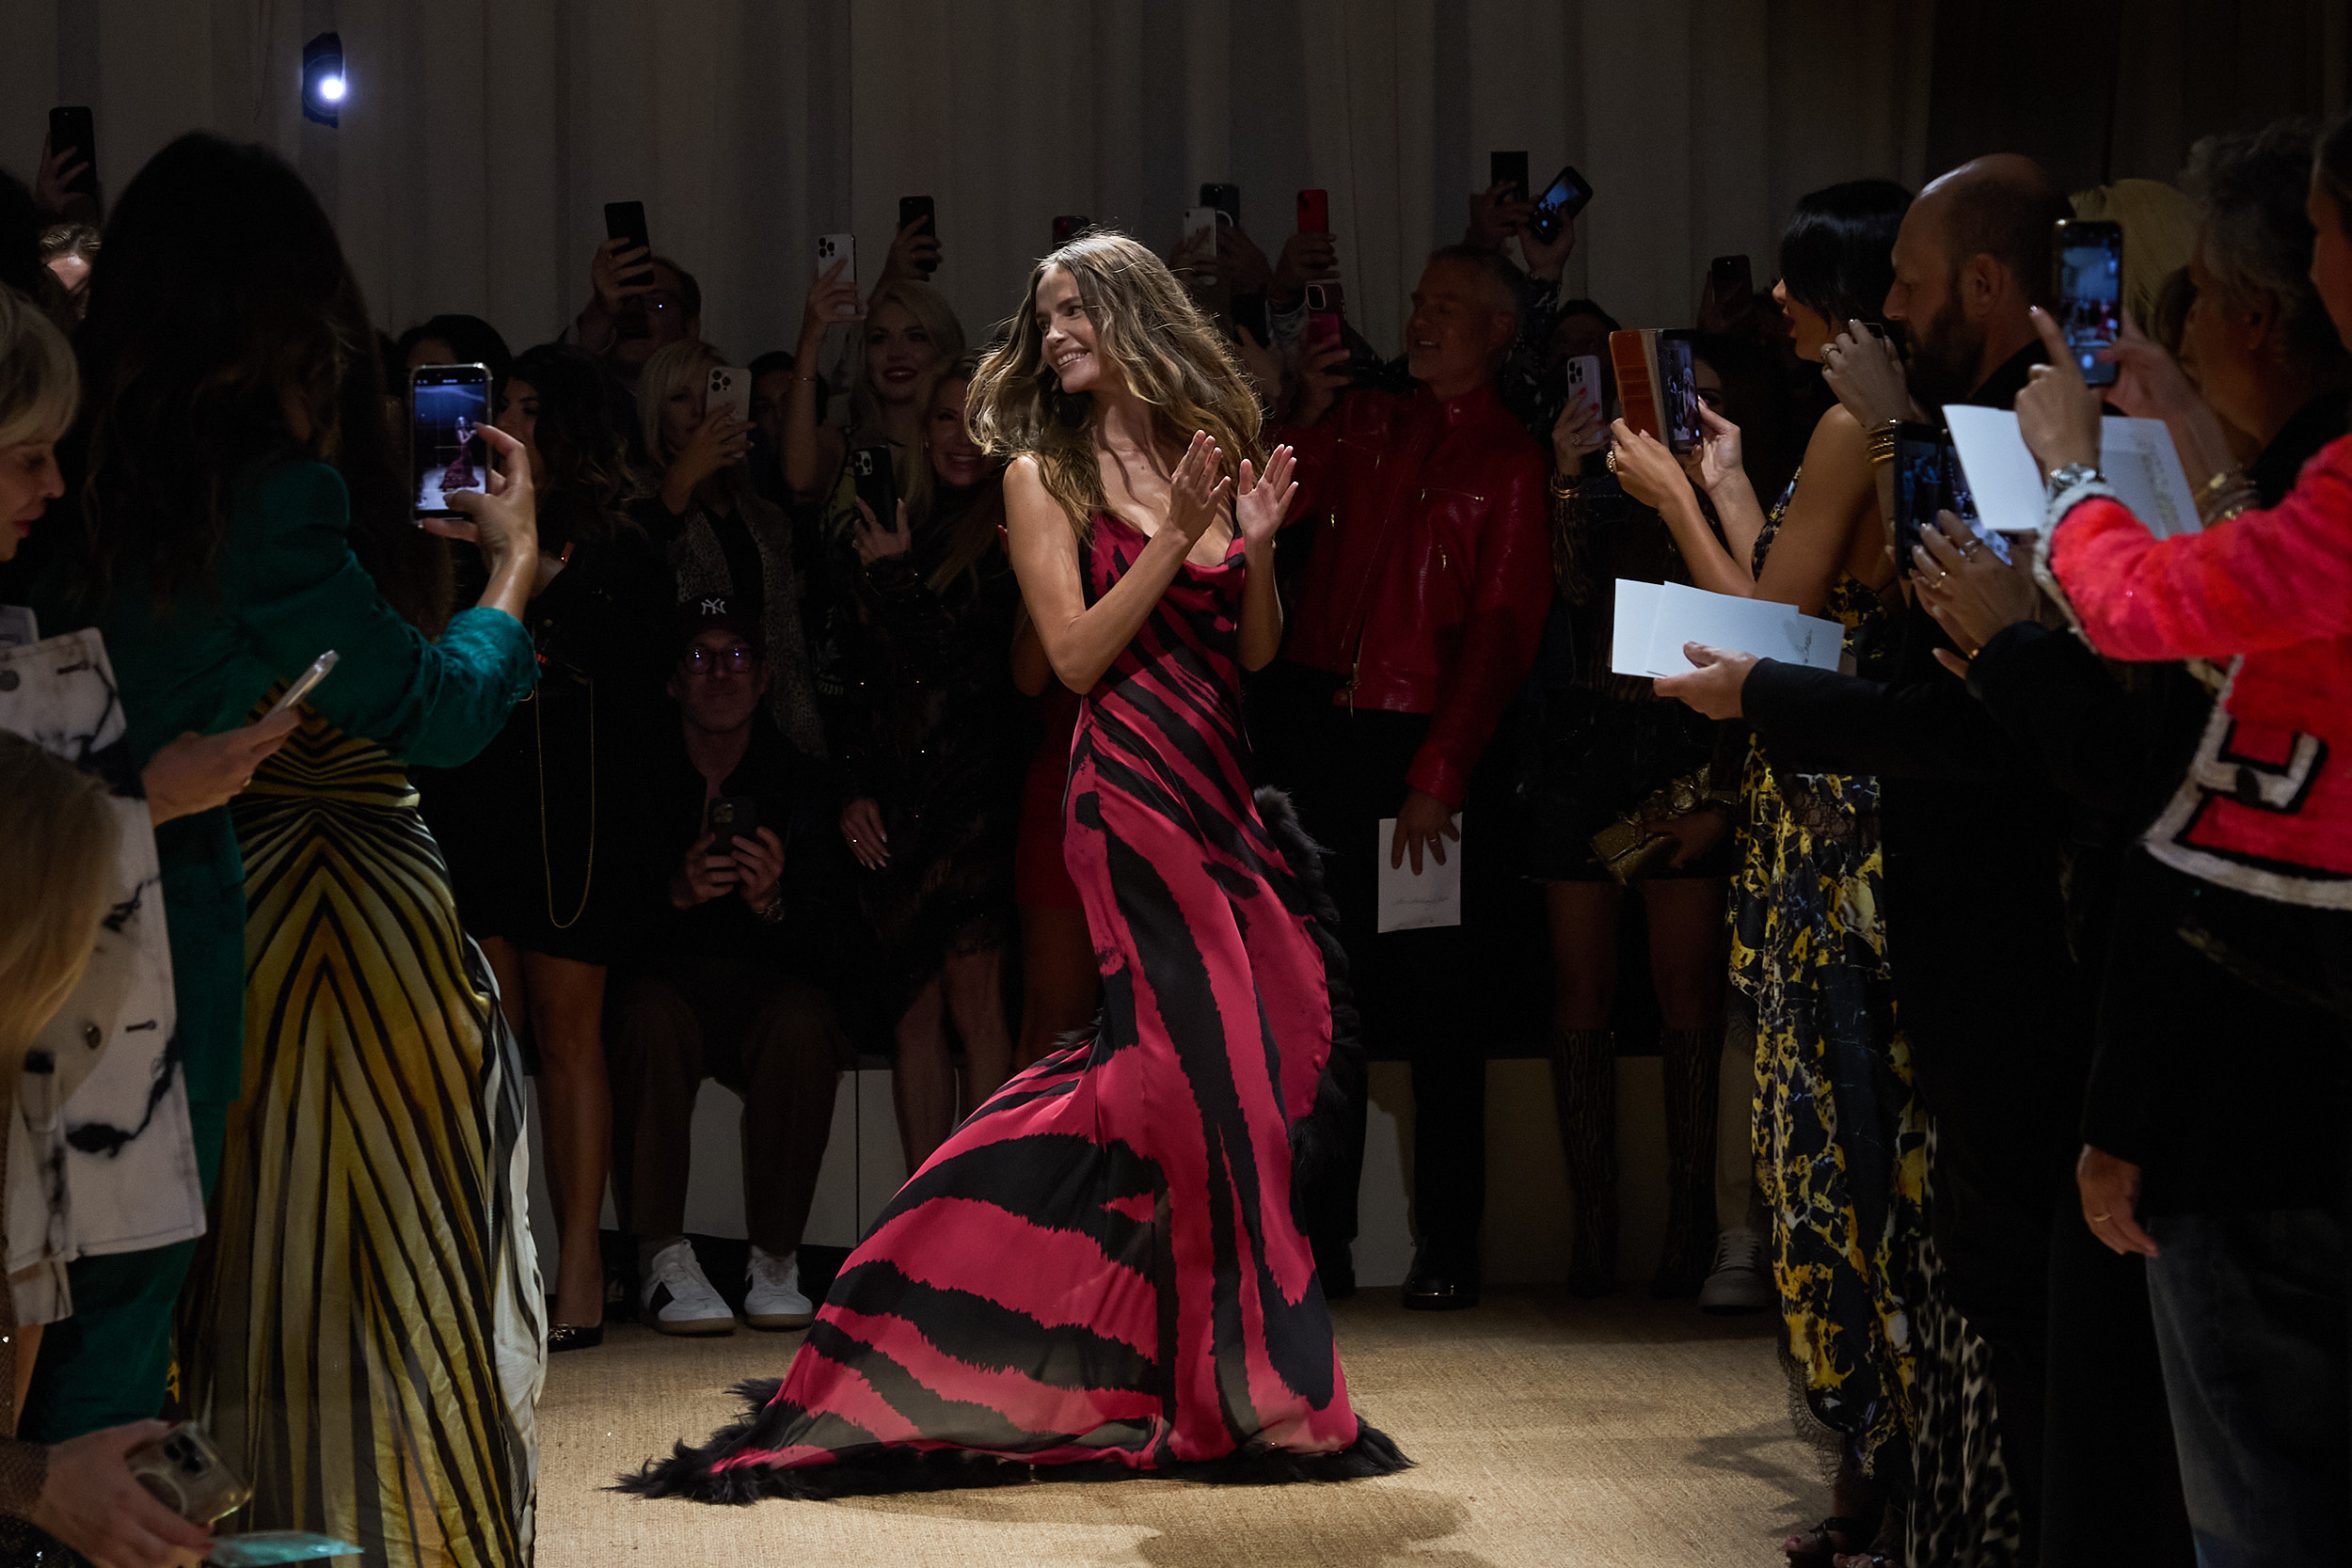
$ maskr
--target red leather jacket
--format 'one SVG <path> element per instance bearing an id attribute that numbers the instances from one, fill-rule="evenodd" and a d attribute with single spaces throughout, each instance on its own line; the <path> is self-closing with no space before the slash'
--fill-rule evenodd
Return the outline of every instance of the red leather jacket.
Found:
<path id="1" fill-rule="evenodd" d="M 1406 397 L 1365 391 L 1349 394 L 1314 427 L 1280 433 L 1297 452 L 1300 493 L 1291 525 L 1318 529 L 1288 638 L 1286 656 L 1306 666 L 1350 677 L 1344 698 L 1356 707 L 1433 715 L 1429 732 L 1406 773 L 1406 784 L 1454 807 L 1461 803 L 1471 770 L 1534 662 L 1552 591 L 1544 454 L 1486 386 L 1447 402 L 1421 389 Z"/>
<path id="2" fill-rule="evenodd" d="M 2231 680 L 2186 781 L 2144 839 L 2153 856 L 2194 876 L 2257 895 L 2315 907 L 2352 909 L 2352 436 L 2327 445 L 2306 465 L 2293 492 L 2276 507 L 2245 513 L 2196 534 L 2158 540 L 2102 485 L 2087 486 L 2046 533 L 2043 580 L 2058 590 L 2085 637 L 2101 653 L 2125 660 L 2237 657 Z"/>

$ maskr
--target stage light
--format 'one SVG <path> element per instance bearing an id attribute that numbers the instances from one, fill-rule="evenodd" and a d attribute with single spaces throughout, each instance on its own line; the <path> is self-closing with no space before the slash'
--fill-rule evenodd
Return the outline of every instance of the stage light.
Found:
<path id="1" fill-rule="evenodd" d="M 339 33 L 331 31 L 317 35 L 304 46 L 302 67 L 302 107 L 306 119 L 332 127 L 339 125 L 339 107 L 347 96 L 348 87 Z"/>

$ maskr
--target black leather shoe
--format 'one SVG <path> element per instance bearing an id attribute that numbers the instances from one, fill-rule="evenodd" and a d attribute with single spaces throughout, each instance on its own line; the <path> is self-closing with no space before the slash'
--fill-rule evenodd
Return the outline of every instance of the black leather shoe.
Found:
<path id="1" fill-rule="evenodd" d="M 1327 1302 L 1350 1299 L 1357 1292 L 1357 1282 L 1352 1259 L 1352 1244 L 1343 1241 L 1335 1242 L 1310 1237 L 1315 1267 Z"/>
<path id="2" fill-rule="evenodd" d="M 1407 1309 L 1424 1311 L 1457 1310 L 1478 1307 L 1480 1301 L 1479 1274 L 1475 1257 L 1443 1257 L 1425 1246 L 1417 1252 L 1415 1262 L 1402 1290 L 1402 1304 Z"/>

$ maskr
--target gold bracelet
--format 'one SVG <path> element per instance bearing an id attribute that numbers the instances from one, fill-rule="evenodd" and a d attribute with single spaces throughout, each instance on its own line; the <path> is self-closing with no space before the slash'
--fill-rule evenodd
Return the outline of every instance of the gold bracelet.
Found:
<path id="1" fill-rule="evenodd" d="M 1579 475 L 1563 479 L 1557 476 L 1548 483 L 1549 493 L 1555 499 L 1566 500 L 1581 497 L 1589 476 Z"/>
<path id="2" fill-rule="evenodd" d="M 1895 457 L 1902 421 L 1899 420 L 1889 420 L 1871 429 L 1867 437 L 1867 451 L 1869 462 L 1874 466 L 1891 462 Z"/>
<path id="3" fill-rule="evenodd" d="M 2233 464 L 2215 473 L 2207 482 L 2200 493 L 2201 499 L 2221 490 L 2227 485 L 2245 478 L 2245 470 L 2241 465 Z"/>

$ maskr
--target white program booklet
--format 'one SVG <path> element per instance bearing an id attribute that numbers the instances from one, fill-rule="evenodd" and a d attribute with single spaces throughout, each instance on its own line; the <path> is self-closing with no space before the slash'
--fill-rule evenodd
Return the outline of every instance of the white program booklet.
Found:
<path id="1" fill-rule="evenodd" d="M 1685 641 L 1828 670 L 1838 669 L 1844 630 L 1836 622 L 1802 615 L 1794 607 L 1773 601 L 1720 594 L 1677 583 L 1650 584 L 1617 578 L 1612 668 L 1617 673 L 1652 676 L 1683 674 L 1694 668 L 1681 652 Z"/>
<path id="2" fill-rule="evenodd" d="M 1379 821 L 1376 849 L 1378 869 L 1376 932 L 1459 926 L 1462 922 L 1461 870 L 1462 845 L 1456 840 L 1445 840 L 1446 858 L 1440 864 L 1424 847 L 1420 876 L 1414 873 L 1409 850 L 1401 866 L 1391 866 L 1391 851 L 1398 819 L 1387 818 Z M 1454 816 L 1454 828 L 1460 830 L 1461 816 Z"/>
<path id="3" fill-rule="evenodd" d="M 1944 413 L 1982 527 L 2009 534 L 2039 531 L 2048 500 L 2042 474 L 2023 437 L 2013 410 L 1947 404 Z M 2200 531 L 2201 524 L 2186 476 L 2163 421 L 2109 416 L 2102 420 L 2100 470 L 2122 502 L 2159 538 Z"/>

